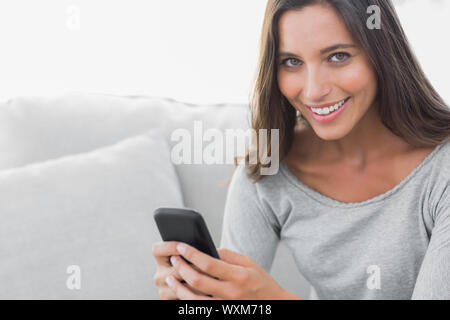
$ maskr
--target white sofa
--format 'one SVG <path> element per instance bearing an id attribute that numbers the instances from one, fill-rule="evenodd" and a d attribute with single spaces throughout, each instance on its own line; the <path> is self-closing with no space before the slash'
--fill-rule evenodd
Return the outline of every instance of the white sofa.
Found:
<path id="1" fill-rule="evenodd" d="M 203 129 L 216 128 L 223 132 L 227 129 L 247 129 L 249 125 L 248 106 L 239 104 L 194 105 L 163 98 L 139 96 L 122 96 L 88 93 L 68 93 L 63 95 L 42 97 L 18 97 L 0 103 L 0 299 L 160 299 L 153 281 L 155 262 L 151 253 L 151 244 L 161 240 L 153 220 L 153 210 L 160 206 L 193 208 L 203 214 L 217 247 L 220 243 L 222 218 L 228 185 L 234 169 L 234 164 L 189 164 L 173 165 L 170 156 L 171 149 L 177 142 L 170 138 L 175 129 L 184 128 L 192 132 L 195 120 L 202 121 Z M 285 288 L 307 299 L 311 287 L 298 271 L 289 251 L 281 242 L 270 273 Z"/>

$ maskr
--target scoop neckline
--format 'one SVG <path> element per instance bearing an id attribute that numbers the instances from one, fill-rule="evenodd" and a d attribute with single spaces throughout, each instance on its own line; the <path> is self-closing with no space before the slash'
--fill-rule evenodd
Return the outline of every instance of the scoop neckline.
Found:
<path id="1" fill-rule="evenodd" d="M 296 177 L 291 171 L 284 160 L 280 164 L 280 170 L 293 185 L 299 188 L 311 198 L 323 204 L 333 207 L 344 207 L 349 208 L 365 206 L 377 203 L 393 195 L 405 186 L 434 156 L 441 148 L 444 144 L 440 144 L 434 148 L 434 149 L 415 169 L 398 184 L 390 190 L 366 200 L 357 202 L 345 202 L 334 199 L 323 194 L 311 188 Z"/>

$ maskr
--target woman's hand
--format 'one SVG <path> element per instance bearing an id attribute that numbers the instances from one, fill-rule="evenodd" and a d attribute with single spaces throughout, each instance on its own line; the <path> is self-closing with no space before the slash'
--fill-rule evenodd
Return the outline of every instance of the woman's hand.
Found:
<path id="1" fill-rule="evenodd" d="M 171 261 L 176 271 L 176 274 L 186 281 L 188 286 L 180 282 L 180 278 L 176 276 L 168 277 L 167 282 L 175 295 L 180 299 L 195 300 L 223 299 L 238 300 L 293 299 L 301 299 L 301 298 L 281 288 L 269 274 L 249 257 L 232 251 L 227 249 L 219 249 L 218 252 L 221 259 L 215 259 L 191 246 L 178 242 L 175 251 L 172 251 Z M 192 266 L 187 263 L 177 255 L 181 255 L 193 264 Z M 193 290 L 201 293 L 200 295 Z M 205 294 L 213 296 L 205 296 Z"/>
<path id="2" fill-rule="evenodd" d="M 183 281 L 177 270 L 171 265 L 170 260 L 170 256 L 177 255 L 179 254 L 176 248 L 177 242 L 161 242 L 155 243 L 152 247 L 152 252 L 156 260 L 157 266 L 157 270 L 154 276 L 154 283 L 158 286 L 161 299 L 168 300 L 177 300 L 179 299 L 173 290 L 169 288 L 165 280 L 167 277 L 171 276 L 180 281 Z M 184 284 L 187 288 L 200 297 L 206 297 L 206 295 L 185 283 Z M 196 269 L 198 272 L 202 272 L 200 270 Z"/>

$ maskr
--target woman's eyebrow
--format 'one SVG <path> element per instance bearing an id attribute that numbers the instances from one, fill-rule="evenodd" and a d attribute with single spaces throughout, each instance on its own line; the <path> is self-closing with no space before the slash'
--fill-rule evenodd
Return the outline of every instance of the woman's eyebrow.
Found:
<path id="1" fill-rule="evenodd" d="M 323 49 L 320 52 L 322 55 L 328 52 L 335 51 L 333 50 L 339 49 L 352 48 L 356 48 L 357 46 L 353 44 L 349 44 L 339 43 Z M 279 52 L 278 56 L 281 57 L 292 56 L 296 56 L 295 54 L 288 52 Z"/>

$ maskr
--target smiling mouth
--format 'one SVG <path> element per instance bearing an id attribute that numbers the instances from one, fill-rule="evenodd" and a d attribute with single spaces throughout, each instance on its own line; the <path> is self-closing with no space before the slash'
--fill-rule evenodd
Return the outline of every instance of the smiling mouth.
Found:
<path id="1" fill-rule="evenodd" d="M 318 106 L 306 105 L 311 111 L 317 114 L 322 115 L 327 115 L 336 111 L 340 109 L 351 97 L 348 97 L 335 103 L 330 104 L 326 105 Z"/>

